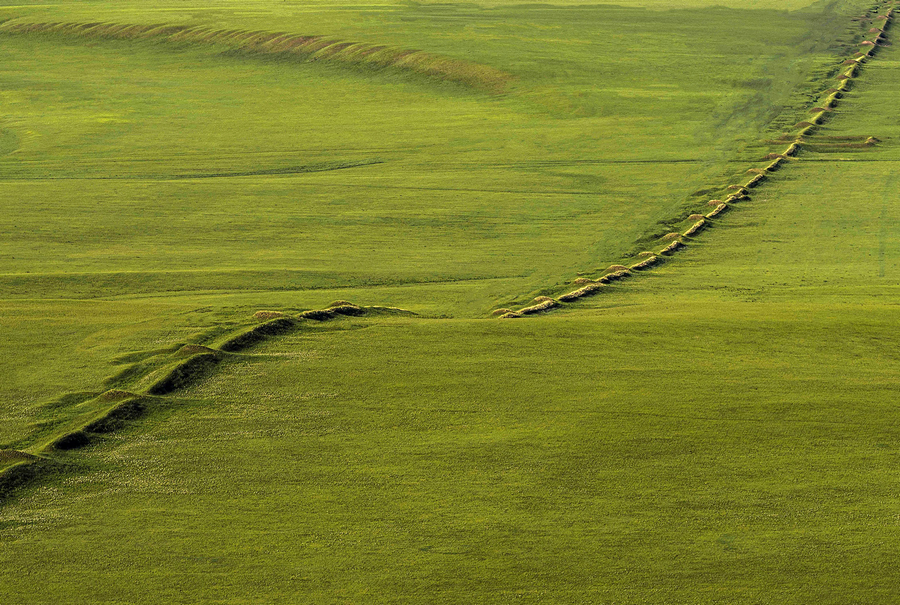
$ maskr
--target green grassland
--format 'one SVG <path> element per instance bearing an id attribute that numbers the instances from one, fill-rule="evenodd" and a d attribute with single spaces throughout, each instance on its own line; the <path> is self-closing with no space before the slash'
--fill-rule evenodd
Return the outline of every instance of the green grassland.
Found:
<path id="1" fill-rule="evenodd" d="M 659 236 L 684 229 L 774 152 L 782 152 L 872 25 L 852 20 L 875 6 L 873 2 L 620 2 L 615 5 L 479 3 L 215 3 L 96 2 L 0 7 L 0 95 L 0 448 L 38 454 L 37 462 L 0 455 L 0 467 L 36 470 L 0 495 L 0 592 L 3 603 L 422 603 L 885 603 L 899 589 L 896 404 L 900 359 L 894 344 L 900 300 L 900 213 L 897 202 L 900 125 L 893 116 L 900 73 L 900 50 L 883 46 L 796 155 L 660 265 L 540 317 L 498 321 L 489 311 L 572 290 L 574 280 L 668 243 Z M 10 31 L 10 23 L 180 23 L 222 29 L 285 31 L 425 52 L 502 75 L 496 86 L 334 58 L 253 53 L 233 45 Z M 253 343 L 260 308 L 295 315 L 340 298 L 367 306 L 323 321 L 280 319 Z"/>

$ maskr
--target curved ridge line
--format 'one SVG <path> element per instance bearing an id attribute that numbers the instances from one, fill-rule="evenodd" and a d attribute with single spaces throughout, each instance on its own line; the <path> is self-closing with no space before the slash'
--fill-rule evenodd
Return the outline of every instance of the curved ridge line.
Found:
<path id="1" fill-rule="evenodd" d="M 227 46 L 230 51 L 256 55 L 291 57 L 308 61 L 324 60 L 376 69 L 397 69 L 436 79 L 454 82 L 495 94 L 502 93 L 513 79 L 512 75 L 488 65 L 448 57 L 423 51 L 333 39 L 317 35 L 303 35 L 280 32 L 214 29 L 209 27 L 184 25 L 58 22 L 8 22 L 0 24 L 0 33 L 24 35 L 29 34 L 47 34 L 86 38 L 126 40 L 141 40 L 154 39 L 167 42 Z"/>

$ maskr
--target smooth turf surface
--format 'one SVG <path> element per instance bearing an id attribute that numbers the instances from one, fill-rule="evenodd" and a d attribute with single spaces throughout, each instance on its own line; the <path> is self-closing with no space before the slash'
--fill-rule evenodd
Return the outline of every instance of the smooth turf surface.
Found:
<path id="1" fill-rule="evenodd" d="M 490 66 L 512 77 L 500 93 L 395 69 L 255 56 L 209 45 L 0 33 L 0 376 L 0 447 L 33 451 L 94 413 L 109 387 L 141 392 L 175 366 L 183 344 L 219 346 L 262 308 L 294 313 L 340 300 L 410 309 L 311 323 L 221 359 L 189 387 L 147 399 L 148 413 L 80 449 L 46 454 L 58 464 L 28 487 L 4 493 L 0 511 L 0 602 L 7 603 L 558 603 L 887 603 L 900 588 L 897 481 L 899 356 L 896 351 L 900 233 L 897 199 L 900 125 L 893 113 L 900 74 L 900 50 L 883 47 L 800 154 L 662 265 L 550 314 L 514 320 L 489 319 L 490 310 L 569 290 L 574 277 L 632 260 L 700 212 L 774 152 L 822 95 L 869 26 L 854 21 L 871 2 L 620 2 L 615 6 L 481 4 L 153 3 L 96 2 L 2 7 L 2 14 L 29 22 L 181 23 L 321 35 L 428 52 Z"/>

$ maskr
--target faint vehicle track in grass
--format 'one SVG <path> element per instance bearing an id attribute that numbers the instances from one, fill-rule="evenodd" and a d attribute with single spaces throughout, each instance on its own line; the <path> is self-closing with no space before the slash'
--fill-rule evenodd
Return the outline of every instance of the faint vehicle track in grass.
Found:
<path id="1" fill-rule="evenodd" d="M 38 176 L 24 175 L 18 176 L 0 174 L 0 181 L 40 181 L 63 180 L 126 180 L 165 181 L 199 179 L 230 178 L 256 176 L 277 176 L 294 175 L 344 170 L 380 164 L 384 163 L 384 160 L 372 159 L 353 162 L 337 162 L 252 170 L 204 172 L 191 172 L 168 174 L 140 174 L 74 175 Z M 122 169 L 120 165 L 110 164 L 110 168 L 117 168 Z M 38 163 L 37 167 L 45 168 Z"/>
<path id="2" fill-rule="evenodd" d="M 894 172 L 886 181 L 884 186 L 879 217 L 878 252 L 878 273 L 879 277 L 885 277 L 886 272 L 885 259 L 887 243 L 889 236 L 888 228 L 887 213 L 889 206 L 895 203 L 898 184 L 900 184 L 900 174 Z"/>

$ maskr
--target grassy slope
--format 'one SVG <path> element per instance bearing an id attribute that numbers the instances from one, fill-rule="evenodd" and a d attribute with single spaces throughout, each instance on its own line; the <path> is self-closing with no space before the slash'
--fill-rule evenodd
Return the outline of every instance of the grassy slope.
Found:
<path id="1" fill-rule="evenodd" d="M 896 586 L 895 467 L 898 435 L 892 415 L 897 359 L 884 358 L 884 343 L 866 337 L 895 325 L 890 312 L 867 310 L 863 327 L 858 313 L 818 312 L 801 321 L 777 306 L 724 303 L 673 307 L 666 313 L 651 305 L 624 312 L 506 324 L 474 321 L 390 323 L 336 335 L 290 339 L 258 351 L 276 356 L 240 362 L 184 396 L 196 398 L 172 414 L 89 453 L 94 467 L 60 485 L 44 488 L 5 512 L 7 547 L 3 568 L 9 595 L 132 601 L 311 602 L 504 602 L 516 596 L 529 602 L 810 602 L 881 602 Z M 823 350 L 810 356 L 812 341 Z"/>
<path id="2" fill-rule="evenodd" d="M 520 303 L 576 274 L 614 261 L 658 220 L 684 214 L 706 198 L 693 192 L 726 183 L 770 149 L 760 139 L 807 103 L 809 74 L 831 63 L 846 23 L 840 13 L 698 12 L 651 13 L 624 8 L 479 10 L 469 7 L 373 11 L 365 23 L 372 39 L 483 61 L 517 76 L 507 95 L 493 96 L 392 72 L 375 74 L 328 64 L 307 65 L 220 55 L 220 49 L 3 36 L 2 209 L 0 248 L 0 296 L 3 300 L 0 370 L 16 378 L 1 385 L 3 426 L 0 443 L 12 443 L 45 414 L 40 405 L 68 392 L 95 391 L 118 367 L 105 364 L 117 355 L 185 342 L 214 322 L 233 321 L 260 307 L 311 308 L 337 298 L 403 306 L 431 315 L 480 316 L 495 305 Z M 102 5 L 61 6 L 56 13 L 17 7 L 12 14 L 28 19 L 113 19 L 129 23 L 141 17 L 124 5 L 106 15 Z M 202 178 L 190 176 L 310 167 L 319 169 L 370 161 L 382 164 L 305 174 Z M 327 10 L 301 13 L 303 20 L 321 18 L 336 36 L 355 35 L 354 20 Z M 305 30 L 304 22 L 261 16 L 248 26 Z M 708 53 L 695 54 L 699 39 L 707 41 Z"/>
<path id="3" fill-rule="evenodd" d="M 892 48 L 877 61 L 822 135 L 875 135 L 887 142 L 871 150 L 805 154 L 745 205 L 727 215 L 674 262 L 610 294 L 588 300 L 578 312 L 516 322 L 465 320 L 350 320 L 338 334 L 304 333 L 274 342 L 191 390 L 182 406 L 79 456 L 82 472 L 4 508 L 3 584 L 11 600 L 297 602 L 397 601 L 502 602 L 515 598 L 533 602 L 885 602 L 897 591 L 896 464 L 899 438 L 892 419 L 898 360 L 887 337 L 896 327 L 897 232 L 893 204 L 897 129 L 882 118 L 894 97 L 900 64 Z M 260 300 L 297 304 L 286 294 L 190 294 L 163 300 L 177 309 L 212 307 L 222 318 Z M 425 295 L 407 286 L 408 298 Z M 33 302 L 7 303 L 23 310 Z"/>

